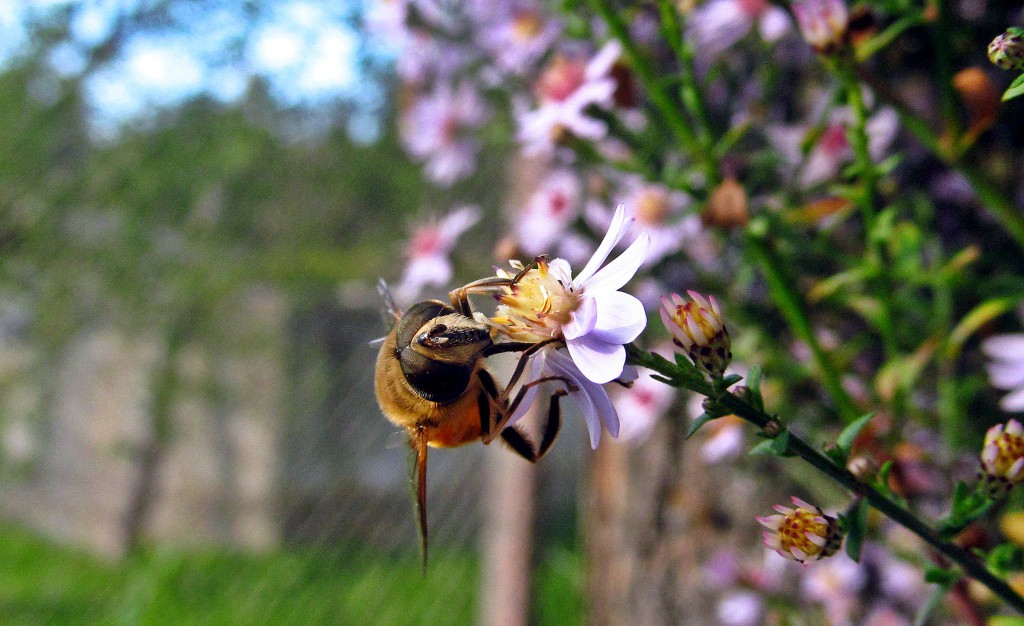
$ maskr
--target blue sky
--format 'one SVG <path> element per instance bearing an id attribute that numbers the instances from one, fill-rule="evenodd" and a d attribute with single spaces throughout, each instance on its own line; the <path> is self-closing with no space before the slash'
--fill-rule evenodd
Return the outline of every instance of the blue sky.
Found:
<path id="1" fill-rule="evenodd" d="M 369 113 L 378 107 L 383 96 L 378 86 L 363 79 L 358 64 L 360 38 L 349 24 L 360 0 L 282 0 L 262 5 L 255 19 L 242 13 L 238 3 L 206 3 L 184 0 L 171 4 L 170 18 L 179 26 L 158 31 L 148 30 L 131 35 L 120 56 L 88 77 L 85 92 L 97 125 L 114 126 L 158 107 L 171 106 L 203 92 L 228 103 L 241 95 L 252 75 L 264 77 L 276 98 L 285 105 L 319 105 L 344 97 L 355 102 L 368 119 L 353 119 L 355 134 L 374 133 Z M 57 76 L 72 77 L 84 71 L 87 49 L 109 36 L 119 14 L 136 12 L 143 0 L 0 0 L 0 63 L 10 62 L 28 44 L 27 21 L 43 19 L 69 7 L 74 12 L 71 24 L 73 39 L 53 48 L 48 61 Z"/>

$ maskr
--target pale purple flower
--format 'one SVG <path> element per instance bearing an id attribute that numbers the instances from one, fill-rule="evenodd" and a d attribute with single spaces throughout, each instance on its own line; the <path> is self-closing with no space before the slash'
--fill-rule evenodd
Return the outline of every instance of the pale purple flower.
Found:
<path id="1" fill-rule="evenodd" d="M 1024 412 L 1024 333 L 994 335 L 981 342 L 982 351 L 992 360 L 986 365 L 990 382 L 996 388 L 1011 391 L 1000 400 L 1000 407 L 1007 412 Z"/>
<path id="2" fill-rule="evenodd" d="M 789 164 L 792 172 L 797 174 L 797 184 L 803 188 L 808 188 L 833 179 L 844 165 L 853 159 L 853 152 L 847 136 L 847 129 L 852 122 L 853 114 L 849 107 L 836 109 L 805 159 L 801 149 L 806 137 L 812 130 L 812 126 L 774 126 L 767 129 L 768 139 Z M 865 129 L 868 136 L 868 149 L 873 161 L 881 161 L 900 128 L 897 112 L 887 107 L 882 107 L 868 118 Z M 795 168 L 802 165 L 798 173 Z"/>
<path id="3" fill-rule="evenodd" d="M 802 35 L 811 47 L 820 53 L 832 53 L 844 42 L 849 21 L 849 14 L 844 0 L 794 0 L 792 8 Z"/>
<path id="4" fill-rule="evenodd" d="M 487 108 L 475 87 L 465 82 L 454 88 L 444 83 L 430 94 L 421 96 L 402 114 L 400 128 L 403 145 L 412 157 L 425 163 L 426 174 L 432 181 L 444 185 L 448 185 L 472 173 L 475 167 L 479 148 L 478 143 L 471 133 L 487 120 Z"/>
<path id="5" fill-rule="evenodd" d="M 491 58 L 494 68 L 502 75 L 526 76 L 552 47 L 562 30 L 562 23 L 545 14 L 536 3 L 523 0 L 496 2 L 492 0 L 482 0 L 473 12 L 478 25 L 476 30 L 478 42 Z"/>
<path id="6" fill-rule="evenodd" d="M 750 590 L 741 589 L 729 593 L 720 600 L 716 607 L 716 617 L 720 626 L 756 626 L 761 623 L 764 610 L 764 601 L 760 594 Z"/>
<path id="7" fill-rule="evenodd" d="M 591 381 L 602 384 L 617 378 L 622 373 L 625 361 L 625 344 L 634 340 L 646 326 L 647 320 L 643 304 L 632 295 L 619 291 L 634 275 L 642 263 L 650 242 L 649 236 L 641 235 L 618 257 L 605 265 L 606 259 L 627 231 L 634 218 L 627 218 L 621 205 L 617 210 L 609 230 L 593 255 L 576 277 L 572 278 L 570 264 L 563 259 L 541 260 L 513 286 L 497 297 L 500 303 L 497 313 L 492 321 L 509 336 L 534 340 L 555 337 L 564 339 L 569 353 L 581 372 Z"/>
<path id="8" fill-rule="evenodd" d="M 766 0 L 712 0 L 696 8 L 689 16 L 687 24 L 687 36 L 693 43 L 698 54 L 705 58 L 715 57 L 745 37 L 756 25 L 762 39 L 772 43 L 787 33 L 791 27 L 791 22 L 785 10 L 771 4 Z"/>
<path id="9" fill-rule="evenodd" d="M 531 358 L 529 380 L 536 380 L 543 377 L 557 376 L 569 381 L 576 389 L 565 396 L 575 402 L 587 425 L 592 448 L 597 448 L 604 427 L 612 437 L 618 437 L 620 430 L 620 422 L 618 414 L 605 389 L 601 384 L 596 383 L 582 373 L 573 358 L 561 347 L 549 346 L 542 349 Z M 514 424 L 534 401 L 538 392 L 538 386 L 529 388 L 520 406 L 509 419 L 509 425 Z M 619 374 L 626 375 L 621 368 Z"/>
<path id="10" fill-rule="evenodd" d="M 416 227 L 411 234 L 407 242 L 405 253 L 408 260 L 401 279 L 393 290 L 396 300 L 401 303 L 411 303 L 426 286 L 444 286 L 452 279 L 452 266 L 448 257 L 460 236 L 480 219 L 480 210 L 474 206 L 464 206 L 453 211 L 439 220 L 431 220 Z"/>
<path id="11" fill-rule="evenodd" d="M 618 204 L 622 204 L 636 219 L 634 231 L 648 235 L 652 241 L 645 260 L 645 266 L 650 266 L 679 251 L 694 252 L 703 259 L 707 248 L 712 245 L 699 217 L 695 214 L 684 214 L 684 209 L 690 206 L 691 200 L 687 194 L 672 189 L 660 183 L 650 183 L 638 177 L 629 176 L 623 179 L 621 191 L 615 196 Z M 607 228 L 613 214 L 597 202 L 590 202 L 587 208 L 587 221 L 596 227 Z"/>
<path id="12" fill-rule="evenodd" d="M 859 605 L 859 594 L 867 583 L 867 574 L 861 565 L 849 559 L 829 559 L 806 572 L 802 579 L 802 592 L 805 598 L 813 602 L 821 603 L 829 623 L 833 626 L 853 626 L 852 616 Z"/>
<path id="13" fill-rule="evenodd" d="M 622 48 L 619 42 L 613 40 L 608 43 L 589 61 L 575 56 L 556 55 L 541 75 L 534 88 L 538 99 L 538 107 L 532 110 L 519 113 L 519 129 L 517 137 L 526 154 L 550 154 L 559 140 L 566 132 L 577 137 L 594 141 L 603 139 L 607 133 L 605 122 L 586 116 L 583 112 L 586 107 L 593 105 L 608 109 L 613 105 L 613 98 L 616 88 L 616 81 L 611 75 L 611 69 L 621 54 Z"/>
<path id="14" fill-rule="evenodd" d="M 536 190 L 531 194 L 524 207 L 515 217 L 514 231 L 517 244 L 522 251 L 531 257 L 550 252 L 553 245 L 560 241 L 567 228 L 579 214 L 581 186 L 578 176 L 570 170 L 560 169 L 551 172 L 545 176 Z"/>

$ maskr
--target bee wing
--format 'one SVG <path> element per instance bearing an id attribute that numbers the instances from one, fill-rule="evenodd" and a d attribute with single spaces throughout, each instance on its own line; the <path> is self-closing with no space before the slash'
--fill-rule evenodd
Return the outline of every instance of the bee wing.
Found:
<path id="1" fill-rule="evenodd" d="M 378 278 L 377 289 L 384 303 L 387 315 L 385 318 L 385 324 L 389 331 L 397 322 L 401 317 L 401 310 L 395 301 L 391 291 L 384 279 Z"/>
<path id="2" fill-rule="evenodd" d="M 427 492 L 427 459 L 428 451 L 426 430 L 422 430 L 412 435 L 409 442 L 411 449 L 411 465 L 410 486 L 415 493 L 415 505 L 420 537 L 420 545 L 423 571 L 426 573 L 428 558 Z"/>

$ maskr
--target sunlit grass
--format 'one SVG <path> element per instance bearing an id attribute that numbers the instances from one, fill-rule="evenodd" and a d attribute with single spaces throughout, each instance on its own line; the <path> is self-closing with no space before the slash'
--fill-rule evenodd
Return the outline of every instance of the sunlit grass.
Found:
<path id="1" fill-rule="evenodd" d="M 286 549 L 266 555 L 250 555 L 221 550 L 193 551 L 163 548 L 148 550 L 138 557 L 116 562 L 106 562 L 54 544 L 6 524 L 0 527 L 0 620 L 6 624 L 344 624 L 349 625 L 472 624 L 476 619 L 479 559 L 474 554 L 435 550 L 429 572 L 424 577 L 415 558 L 373 554 L 366 550 L 328 551 L 307 548 Z M 546 560 L 538 569 L 535 609 L 538 624 L 570 624 L 582 621 L 579 555 L 563 551 Z"/>

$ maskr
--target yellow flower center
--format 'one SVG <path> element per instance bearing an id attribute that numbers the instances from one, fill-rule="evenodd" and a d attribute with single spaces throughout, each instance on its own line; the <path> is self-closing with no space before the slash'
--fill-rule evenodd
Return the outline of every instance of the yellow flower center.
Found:
<path id="1" fill-rule="evenodd" d="M 561 333 L 561 326 L 568 323 L 572 318 L 572 314 L 580 305 L 580 294 L 573 291 L 571 285 L 565 284 L 550 272 L 550 267 L 546 260 L 541 260 L 536 268 L 532 269 L 522 276 L 519 281 L 504 294 L 498 297 L 500 303 L 497 316 L 491 319 L 497 324 L 505 327 L 508 333 L 514 335 L 529 334 L 546 338 L 557 336 Z"/>
<path id="2" fill-rule="evenodd" d="M 1001 476 L 1006 474 L 1014 463 L 1019 459 L 1024 456 L 1024 437 L 1017 436 L 1010 433 L 1003 432 L 993 443 L 997 446 L 999 451 L 993 463 L 993 468 L 996 474 Z M 1018 481 L 1024 478 L 1024 474 L 1018 477 Z"/>
<path id="3" fill-rule="evenodd" d="M 828 539 L 829 529 L 828 525 L 816 520 L 821 516 L 817 513 L 801 508 L 786 516 L 777 530 L 779 541 L 784 551 L 790 552 L 793 547 L 810 557 L 816 556 L 822 552 L 823 548 L 810 540 L 807 536 L 808 532 L 824 539 Z"/>
<path id="4" fill-rule="evenodd" d="M 657 225 L 663 223 L 669 211 L 669 203 L 668 194 L 666 190 L 656 187 L 647 187 L 640 192 L 634 204 L 637 220 L 641 223 L 647 225 Z"/>
<path id="5" fill-rule="evenodd" d="M 514 16 L 512 23 L 513 31 L 518 39 L 522 41 L 527 41 L 534 38 L 541 33 L 543 25 L 539 15 L 534 11 L 521 11 Z"/>

